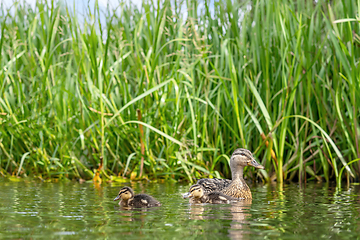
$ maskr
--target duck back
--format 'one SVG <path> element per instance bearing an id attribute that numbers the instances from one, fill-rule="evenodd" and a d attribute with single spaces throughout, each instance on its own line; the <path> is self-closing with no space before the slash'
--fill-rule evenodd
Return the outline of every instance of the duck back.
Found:
<path id="1" fill-rule="evenodd" d="M 207 193 L 213 192 L 216 191 L 221 191 L 227 187 L 229 186 L 232 181 L 228 179 L 223 179 L 213 178 L 211 179 L 208 178 L 204 179 L 200 179 L 196 182 L 204 188 L 204 192 Z"/>

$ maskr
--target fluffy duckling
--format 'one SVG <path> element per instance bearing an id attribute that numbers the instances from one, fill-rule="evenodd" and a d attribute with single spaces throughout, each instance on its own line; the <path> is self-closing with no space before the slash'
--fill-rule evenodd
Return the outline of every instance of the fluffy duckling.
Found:
<path id="1" fill-rule="evenodd" d="M 264 169 L 264 167 L 257 162 L 250 151 L 246 149 L 239 148 L 234 151 L 231 157 L 230 162 L 230 166 L 232 174 L 232 180 L 224 179 L 216 179 L 218 178 L 210 179 L 201 179 L 196 182 L 203 187 L 206 194 L 214 191 L 218 191 L 224 193 L 225 195 L 240 199 L 252 199 L 252 195 L 250 189 L 246 183 L 243 177 L 243 170 L 245 166 L 252 166 L 259 169 Z"/>
<path id="2" fill-rule="evenodd" d="M 189 194 L 184 195 L 183 197 L 185 198 L 189 197 L 190 198 L 189 203 L 210 203 L 217 204 L 226 203 L 230 203 L 233 198 L 224 194 L 220 192 L 216 192 L 216 191 L 205 194 L 204 188 L 200 185 L 198 184 L 194 184 L 196 185 L 191 186 L 189 190 Z"/>
<path id="3" fill-rule="evenodd" d="M 119 203 L 120 206 L 125 207 L 133 207 L 137 208 L 144 207 L 150 207 L 161 206 L 161 203 L 151 196 L 146 194 L 140 194 L 134 195 L 134 191 L 129 187 L 123 187 L 119 192 L 118 196 L 113 200 L 116 201 L 120 199 L 122 200 Z"/>

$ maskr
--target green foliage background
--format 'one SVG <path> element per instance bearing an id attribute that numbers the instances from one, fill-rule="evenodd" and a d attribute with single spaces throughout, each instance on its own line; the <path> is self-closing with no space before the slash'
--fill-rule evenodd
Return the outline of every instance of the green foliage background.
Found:
<path id="1" fill-rule="evenodd" d="M 98 5 L 90 6 L 83 18 L 66 6 L 53 1 L 45 5 L 39 0 L 34 9 L 19 1 L 9 9 L 1 5 L 0 76 L 0 166 L 2 175 L 34 176 L 45 178 L 75 178 L 92 179 L 101 157 L 105 158 L 103 176 L 139 177 L 141 157 L 145 157 L 143 178 L 160 179 L 191 180 L 201 177 L 230 177 L 228 162 L 232 151 L 239 147 L 249 148 L 266 169 L 260 171 L 248 168 L 245 173 L 248 177 L 280 182 L 284 180 L 305 181 L 310 180 L 357 179 L 360 173 L 359 156 L 360 118 L 359 15 L 360 1 L 333 0 L 304 1 L 281 0 L 227 1 L 166 0 L 154 2 L 145 1 L 140 8 L 120 2 L 115 15 L 113 7 L 102 12 Z M 144 156 L 141 152 L 139 124 L 143 125 Z M 187 16 L 180 10 L 186 6 Z M 138 110 L 143 117 L 139 121 Z M 267 145 L 260 134 L 266 137 Z"/>

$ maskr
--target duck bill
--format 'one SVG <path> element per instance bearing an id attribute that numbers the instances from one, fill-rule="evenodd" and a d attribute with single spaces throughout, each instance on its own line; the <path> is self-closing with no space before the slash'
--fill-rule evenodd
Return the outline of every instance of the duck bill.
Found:
<path id="1" fill-rule="evenodd" d="M 120 193 L 119 195 L 112 201 L 116 201 L 120 199 Z"/>
<path id="2" fill-rule="evenodd" d="M 249 162 L 248 165 L 251 166 L 252 166 L 259 169 L 265 169 L 263 168 L 265 167 L 260 164 L 254 159 L 251 159 L 253 160 Z"/>
<path id="3" fill-rule="evenodd" d="M 191 196 L 193 195 L 189 192 L 186 193 L 182 195 L 184 199 L 187 198 L 193 197 Z"/>

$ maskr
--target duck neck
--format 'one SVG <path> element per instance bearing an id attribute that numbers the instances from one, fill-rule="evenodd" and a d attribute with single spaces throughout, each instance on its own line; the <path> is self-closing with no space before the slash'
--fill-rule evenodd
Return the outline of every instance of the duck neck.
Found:
<path id="1" fill-rule="evenodd" d="M 233 169 L 232 174 L 232 180 L 241 179 L 243 179 L 243 167 L 241 166 L 236 167 L 238 168 Z"/>

